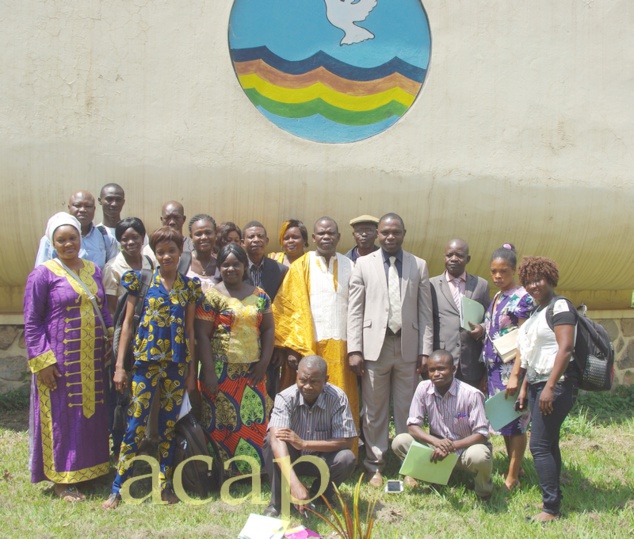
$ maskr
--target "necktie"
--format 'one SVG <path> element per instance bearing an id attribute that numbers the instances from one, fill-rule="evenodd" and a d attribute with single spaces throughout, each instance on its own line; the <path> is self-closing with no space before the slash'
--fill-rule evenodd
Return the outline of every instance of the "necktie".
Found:
<path id="1" fill-rule="evenodd" d="M 397 333 L 402 327 L 400 287 L 399 277 L 395 262 L 396 262 L 396 257 L 392 256 L 389 257 L 390 265 L 388 272 L 388 285 L 389 307 L 389 319 L 388 326 L 392 332 Z"/>
<path id="2" fill-rule="evenodd" d="M 454 300 L 456 305 L 459 311 L 461 308 L 461 302 L 460 283 L 460 279 L 453 279 L 452 281 L 454 286 L 452 291 Z"/>

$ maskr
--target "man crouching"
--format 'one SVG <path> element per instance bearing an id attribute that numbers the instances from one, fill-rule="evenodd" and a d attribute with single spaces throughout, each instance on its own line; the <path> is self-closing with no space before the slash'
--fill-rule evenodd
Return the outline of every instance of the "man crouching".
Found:
<path id="1" fill-rule="evenodd" d="M 333 484 L 337 486 L 351 474 L 355 466 L 355 457 L 351 448 L 357 434 L 347 397 L 341 389 L 328 383 L 327 366 L 323 358 L 314 355 L 305 357 L 300 361 L 297 372 L 296 383 L 276 396 L 264 446 L 265 463 L 271 483 L 271 502 L 263 513 L 268 516 L 279 516 L 281 509 L 285 509 L 286 517 L 291 501 L 288 496 L 289 487 L 293 503 L 303 502 L 308 503 L 322 493 L 330 502 L 334 493 Z M 299 475 L 318 476 L 308 490 L 299 479 Z M 281 507 L 284 500 L 286 507 Z"/>

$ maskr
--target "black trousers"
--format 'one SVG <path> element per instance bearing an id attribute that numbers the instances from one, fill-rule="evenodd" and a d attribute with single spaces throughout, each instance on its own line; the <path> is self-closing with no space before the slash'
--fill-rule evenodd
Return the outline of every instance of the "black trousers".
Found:
<path id="1" fill-rule="evenodd" d="M 305 476 L 318 477 L 313 482 L 309 490 L 312 495 L 316 494 L 321 484 L 321 480 L 327 480 L 329 483 L 323 495 L 330 500 L 334 493 L 333 482 L 337 487 L 353 472 L 356 462 L 354 454 L 349 448 L 327 453 L 318 453 L 311 455 L 325 460 L 330 472 L 330 477 L 319 478 L 319 470 L 312 464 L 305 462 L 300 463 L 293 468 L 297 476 Z M 279 465 L 272 461 L 275 457 L 271 448 L 267 434 L 263 448 L 266 468 L 271 484 L 271 503 L 279 511 L 281 507 L 282 487 L 281 471 Z M 291 461 L 291 464 L 301 456 L 301 452 L 289 444 L 287 444 Z"/>

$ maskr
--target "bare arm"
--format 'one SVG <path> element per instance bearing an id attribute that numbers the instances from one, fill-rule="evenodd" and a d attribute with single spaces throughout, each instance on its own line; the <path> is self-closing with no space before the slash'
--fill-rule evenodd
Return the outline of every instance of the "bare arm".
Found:
<path id="1" fill-rule="evenodd" d="M 195 335 L 197 342 L 197 357 L 201 364 L 200 379 L 206 393 L 213 396 L 218 392 L 218 381 L 212 356 L 211 341 L 214 329 L 212 322 L 200 319 L 196 319 L 194 325 Z"/>
<path id="2" fill-rule="evenodd" d="M 539 404 L 540 411 L 544 415 L 548 415 L 553 412 L 554 390 L 557 383 L 566 370 L 572 355 L 574 348 L 574 334 L 575 326 L 566 324 L 555 326 L 554 330 L 558 346 L 558 350 L 555 359 L 553 368 L 545 385 L 540 395 Z"/>
<path id="3" fill-rule="evenodd" d="M 119 343 L 118 353 L 115 366 L 115 373 L 113 379 L 117 391 L 122 392 L 127 384 L 127 376 L 124 367 L 124 361 L 126 353 L 133 337 L 134 329 L 134 313 L 136 305 L 139 300 L 136 296 L 128 295 L 126 306 L 125 318 L 122 327 Z"/>
<path id="4" fill-rule="evenodd" d="M 259 384 L 264 377 L 272 355 L 275 340 L 273 315 L 269 312 L 264 314 L 261 321 L 260 326 L 261 354 L 259 360 L 251 365 L 249 378 L 254 385 Z"/>
<path id="5" fill-rule="evenodd" d="M 521 367 L 521 357 L 520 352 L 518 348 L 514 362 L 512 371 L 509 378 L 505 392 L 505 398 L 515 395 L 518 392 Z M 522 326 L 525 323 L 526 319 L 522 318 L 518 318 L 518 328 Z"/>

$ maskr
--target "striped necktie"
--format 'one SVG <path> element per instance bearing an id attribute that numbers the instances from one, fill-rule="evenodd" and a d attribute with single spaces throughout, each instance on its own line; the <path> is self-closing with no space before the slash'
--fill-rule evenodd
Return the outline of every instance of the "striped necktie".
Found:
<path id="1" fill-rule="evenodd" d="M 396 257 L 393 256 L 389 257 L 390 265 L 388 272 L 388 285 L 389 307 L 389 319 L 388 326 L 392 332 L 396 333 L 401 329 L 402 325 L 401 307 L 400 286 L 398 271 L 396 267 Z"/>

